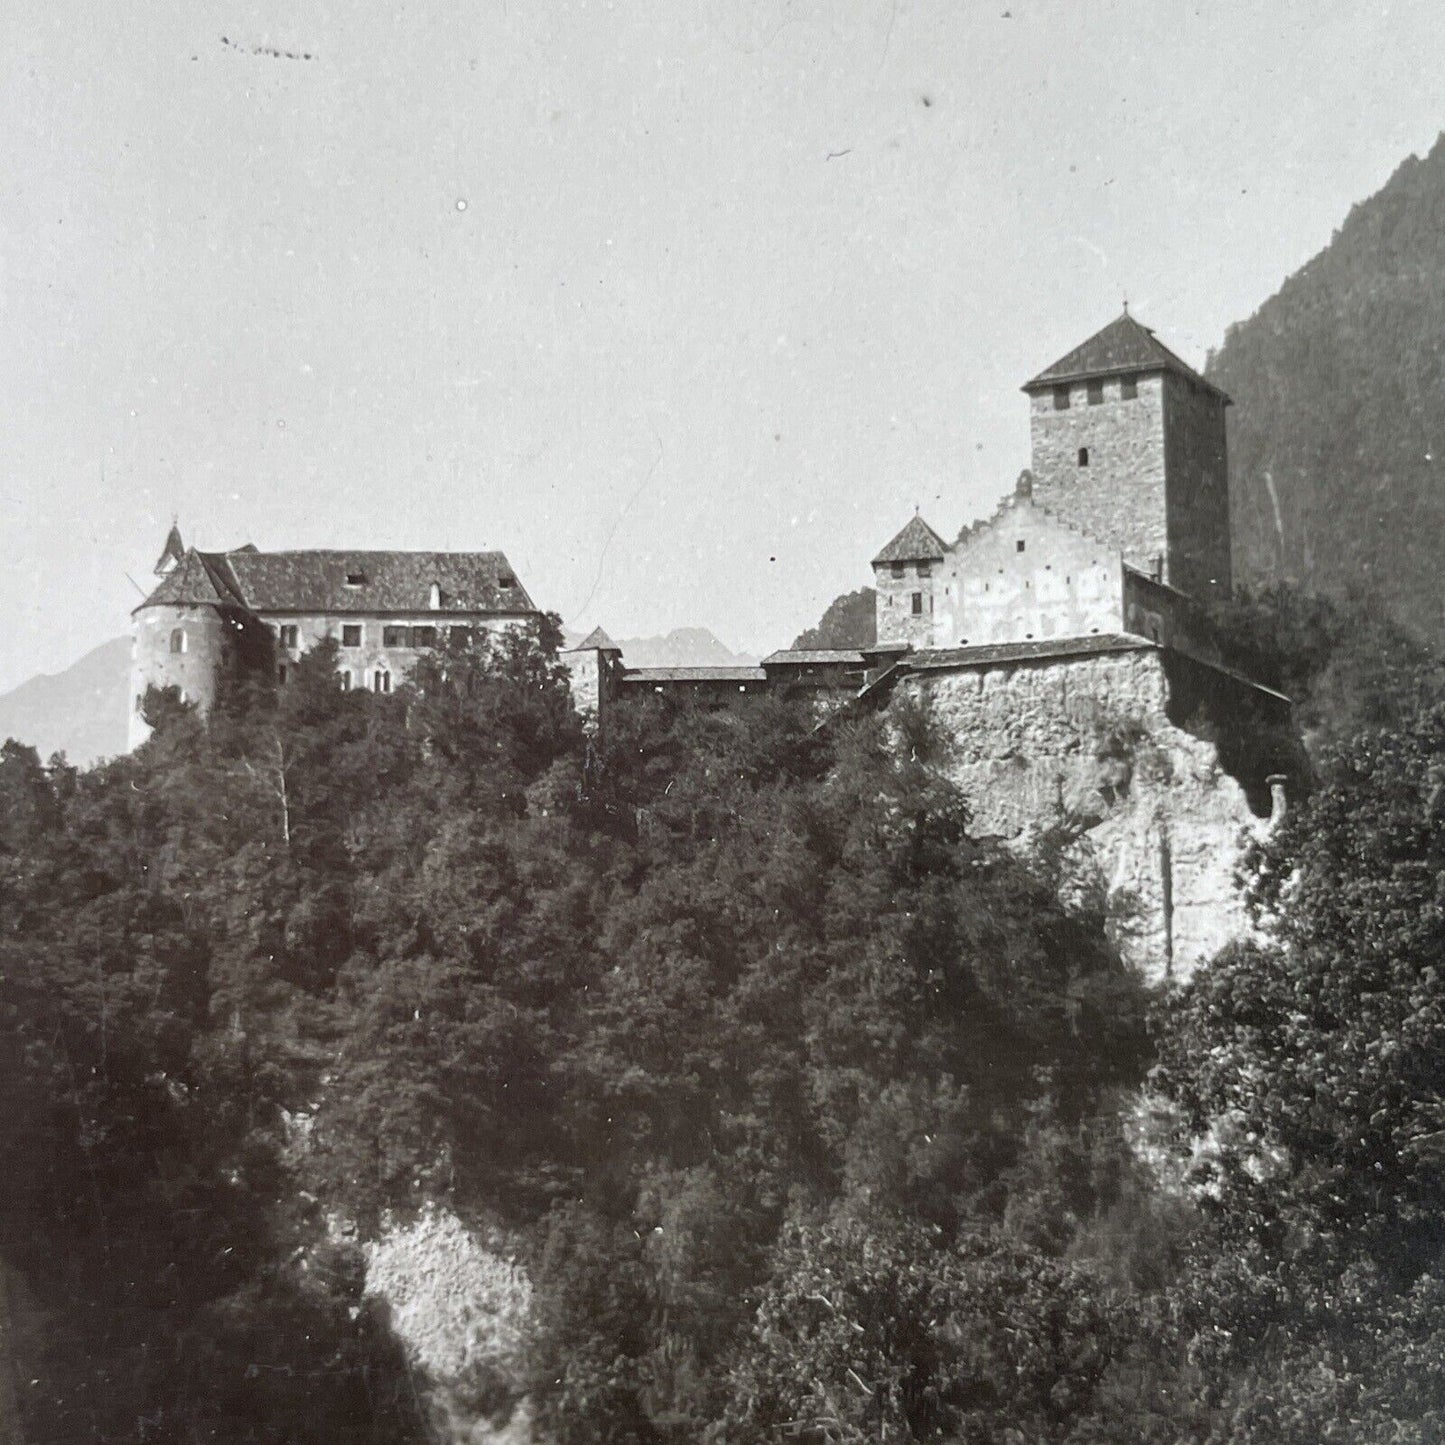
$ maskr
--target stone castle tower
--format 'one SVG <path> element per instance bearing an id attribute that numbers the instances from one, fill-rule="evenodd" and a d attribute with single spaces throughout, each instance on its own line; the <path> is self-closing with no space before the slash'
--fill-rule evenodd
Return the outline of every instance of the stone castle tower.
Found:
<path id="1" fill-rule="evenodd" d="M 1034 500 L 1069 526 L 1117 549 L 1125 562 L 1173 588 L 1201 600 L 1229 594 L 1231 580 L 1225 410 L 1231 399 L 1185 364 L 1125 310 L 1123 315 L 1028 382 Z"/>
<path id="2" fill-rule="evenodd" d="M 1227 596 L 1231 589 L 1230 530 L 1225 417 L 1229 398 L 1184 363 L 1127 312 L 1024 385 L 1030 399 L 1031 469 L 993 518 L 965 529 L 951 545 L 916 515 L 874 559 L 878 642 L 928 649 L 1052 641 L 1127 633 L 1178 646 L 1198 644 L 1198 604 Z"/>

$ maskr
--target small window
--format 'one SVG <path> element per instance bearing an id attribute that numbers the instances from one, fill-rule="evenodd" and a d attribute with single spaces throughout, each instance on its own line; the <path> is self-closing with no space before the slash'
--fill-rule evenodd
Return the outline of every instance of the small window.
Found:
<path id="1" fill-rule="evenodd" d="M 891 564 L 891 576 L 896 579 L 904 578 L 906 569 L 902 562 L 895 562 Z"/>
<path id="2" fill-rule="evenodd" d="M 443 604 L 443 593 L 438 583 L 434 582 L 430 586 L 429 601 L 429 606 L 430 610 L 440 610 Z"/>
<path id="3" fill-rule="evenodd" d="M 923 596 L 922 592 L 914 592 L 911 599 L 912 607 L 912 615 L 919 616 L 923 614 Z"/>
<path id="4" fill-rule="evenodd" d="M 503 590 L 511 590 L 515 585 L 515 579 L 512 575 L 503 574 L 499 579 L 499 587 Z"/>
<path id="5" fill-rule="evenodd" d="M 387 648 L 395 648 L 406 647 L 410 645 L 409 635 L 409 628 L 397 625 L 383 627 L 383 646 Z"/>
<path id="6" fill-rule="evenodd" d="M 389 672 L 383 669 L 377 669 L 373 677 L 373 691 L 379 693 L 391 693 L 391 676 Z"/>
<path id="7" fill-rule="evenodd" d="M 1122 378 L 1121 385 L 1121 399 L 1126 400 L 1136 399 L 1138 395 L 1138 382 L 1137 377 L 1130 376 Z"/>
<path id="8" fill-rule="evenodd" d="M 920 579 L 926 579 L 931 577 L 931 563 L 926 561 L 918 563 L 917 570 L 917 574 Z"/>
<path id="9" fill-rule="evenodd" d="M 344 669 L 339 671 L 339 682 L 340 690 L 344 692 L 350 692 L 352 685 L 352 675 L 349 669 Z"/>
<path id="10" fill-rule="evenodd" d="M 1104 399 L 1104 388 L 1102 380 L 1092 380 L 1087 383 L 1087 400 L 1089 405 L 1101 404 Z"/>
<path id="11" fill-rule="evenodd" d="M 277 667 L 277 680 L 279 685 L 285 685 L 287 681 L 288 669 L 284 664 Z"/>
<path id="12" fill-rule="evenodd" d="M 297 648 L 298 638 L 298 625 L 282 625 L 279 629 L 280 644 L 283 648 L 292 649 Z"/>
<path id="13" fill-rule="evenodd" d="M 360 624 L 344 624 L 342 628 L 341 646 L 349 648 L 360 647 L 362 642 L 362 628 Z"/>
<path id="14" fill-rule="evenodd" d="M 187 650 L 187 637 L 184 629 L 176 628 L 170 633 L 169 647 L 171 654 L 184 654 Z"/>
<path id="15" fill-rule="evenodd" d="M 448 640 L 452 645 L 469 646 L 474 640 L 475 631 L 471 626 L 463 625 L 451 626 L 448 632 Z"/>
<path id="16" fill-rule="evenodd" d="M 1018 539 L 1016 542 L 1016 553 L 1023 553 L 1026 549 L 1026 543 L 1024 539 Z"/>
<path id="17" fill-rule="evenodd" d="M 420 648 L 431 648 L 436 646 L 437 638 L 437 629 L 433 626 L 420 626 L 412 629 L 412 646 Z"/>
<path id="18" fill-rule="evenodd" d="M 1070 388 L 1067 384 L 1053 387 L 1053 406 L 1056 411 L 1070 409 L 1071 401 Z"/>
<path id="19" fill-rule="evenodd" d="M 1089 450 L 1087 447 L 1079 448 L 1077 460 L 1079 468 L 1086 468 L 1090 465 Z"/>
<path id="20" fill-rule="evenodd" d="M 346 573 L 346 585 L 349 587 L 360 587 L 365 585 L 367 579 L 365 573 L 360 571 L 355 571 Z"/>

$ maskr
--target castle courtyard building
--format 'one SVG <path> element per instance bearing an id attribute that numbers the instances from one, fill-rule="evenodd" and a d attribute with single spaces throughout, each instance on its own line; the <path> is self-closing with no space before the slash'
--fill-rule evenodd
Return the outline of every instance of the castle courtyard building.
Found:
<path id="1" fill-rule="evenodd" d="M 336 641 L 340 687 L 391 692 L 424 651 L 445 640 L 451 630 L 518 626 L 537 615 L 537 609 L 502 552 L 304 551 L 262 552 L 251 546 L 225 552 L 205 552 L 186 547 L 174 525 L 155 568 L 160 582 L 133 614 L 130 746 L 137 746 L 149 732 L 140 709 L 148 688 L 176 687 L 184 700 L 207 710 L 227 670 L 273 667 L 276 684 L 283 685 L 299 657 L 325 639 Z"/>

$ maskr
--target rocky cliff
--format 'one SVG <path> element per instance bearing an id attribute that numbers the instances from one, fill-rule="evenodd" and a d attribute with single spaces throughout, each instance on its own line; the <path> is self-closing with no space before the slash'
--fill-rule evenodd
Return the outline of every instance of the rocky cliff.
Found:
<path id="1" fill-rule="evenodd" d="M 1249 927 L 1233 874 L 1244 842 L 1263 825 L 1241 781 L 1224 771 L 1216 741 L 1217 721 L 1182 705 L 1180 682 L 1169 675 L 1163 651 L 1143 648 L 1075 657 L 919 672 L 908 679 L 903 690 L 926 701 L 955 746 L 950 769 L 974 808 L 974 829 L 1050 857 L 1058 865 L 1060 886 L 1079 906 L 1100 907 L 1120 949 L 1153 983 L 1181 977 Z M 1215 713 L 1229 704 L 1222 686 L 1211 697 Z"/>

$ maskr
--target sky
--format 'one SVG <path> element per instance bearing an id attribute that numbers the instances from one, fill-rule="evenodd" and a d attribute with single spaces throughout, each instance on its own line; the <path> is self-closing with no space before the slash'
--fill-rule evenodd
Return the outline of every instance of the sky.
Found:
<path id="1" fill-rule="evenodd" d="M 917 508 L 945 536 L 991 509 L 1029 460 L 1024 381 L 1118 314 L 1122 303 L 1195 365 L 1329 239 L 1349 210 L 1445 128 L 1445 5 L 1316 0 L 406 0 L 18 0 L 0 27 L 0 479 L 0 692 L 124 632 L 173 517 L 199 547 L 504 549 L 538 605 L 623 638 L 703 625 L 740 651 L 783 647 L 839 593 L 871 582 L 869 560 Z"/>

